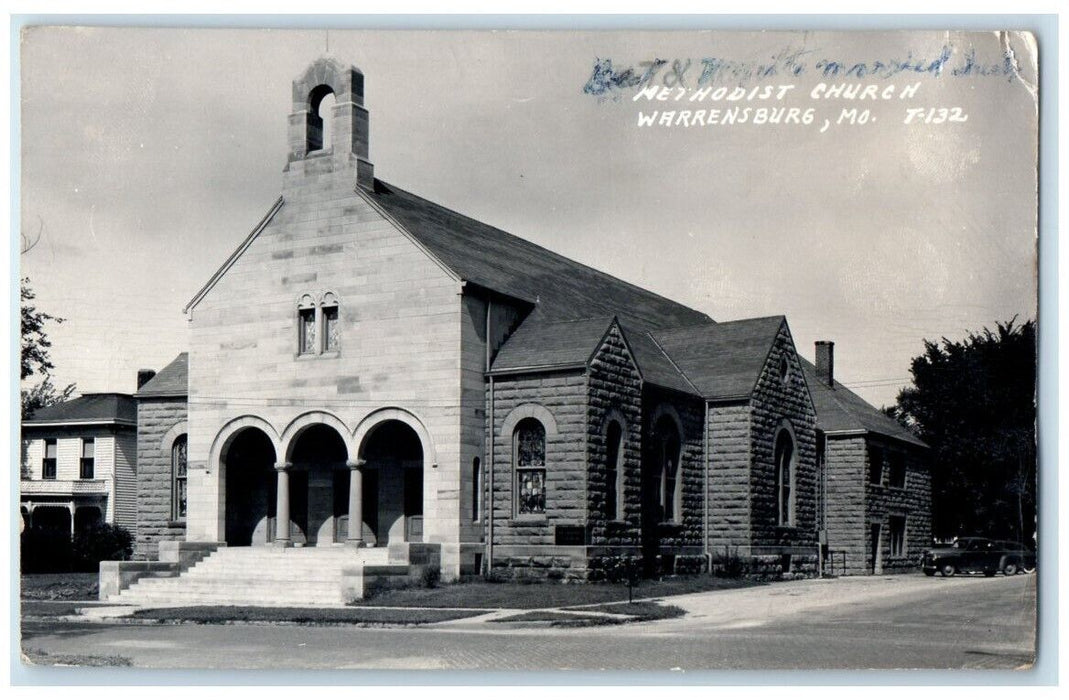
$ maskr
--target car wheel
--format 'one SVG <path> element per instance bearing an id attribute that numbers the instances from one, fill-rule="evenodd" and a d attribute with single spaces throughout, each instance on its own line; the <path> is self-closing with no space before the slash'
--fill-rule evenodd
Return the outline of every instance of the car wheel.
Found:
<path id="1" fill-rule="evenodd" d="M 1033 564 L 1033 566 L 1023 566 L 1022 569 L 1023 572 L 1029 574 L 1036 572 L 1036 568 Z"/>
<path id="2" fill-rule="evenodd" d="M 941 575 L 945 577 L 951 577 L 955 575 L 956 569 L 954 565 L 949 563 L 941 566 L 940 571 Z"/>
<path id="3" fill-rule="evenodd" d="M 1018 571 L 1018 566 L 1016 562 L 1009 562 L 1005 564 L 1002 570 L 1006 576 L 1011 576 L 1015 575 Z"/>

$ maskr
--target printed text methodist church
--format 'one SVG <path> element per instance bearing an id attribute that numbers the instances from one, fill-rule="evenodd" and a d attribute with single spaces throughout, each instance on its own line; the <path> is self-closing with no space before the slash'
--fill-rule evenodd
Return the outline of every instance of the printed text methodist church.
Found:
<path id="1" fill-rule="evenodd" d="M 188 355 L 188 412 L 139 441 L 138 462 L 163 466 L 139 471 L 138 556 L 145 561 L 125 565 L 110 592 L 134 599 L 165 590 L 172 597 L 201 570 L 225 578 L 226 564 L 247 572 L 330 570 L 342 598 L 361 594 L 364 579 L 409 575 L 416 566 L 439 566 L 444 579 L 490 571 L 506 577 L 597 578 L 615 558 L 641 556 L 648 571 L 699 571 L 728 552 L 767 570 L 817 573 L 820 548 L 839 550 L 857 573 L 912 566 L 929 536 L 929 484 L 922 443 L 833 380 L 832 345 L 820 343 L 816 366 L 800 359 L 783 316 L 716 323 L 707 316 L 375 179 L 369 156 L 369 121 L 362 74 L 331 59 L 319 59 L 294 82 L 288 156 L 280 199 L 190 302 L 191 342 Z M 143 411 L 167 400 L 185 409 L 183 392 L 154 396 L 152 381 L 138 395 Z M 321 100 L 333 94 L 330 148 L 323 148 Z M 127 586 L 147 572 L 169 567 L 186 574 Z M 168 381 L 187 371 L 183 360 Z"/>

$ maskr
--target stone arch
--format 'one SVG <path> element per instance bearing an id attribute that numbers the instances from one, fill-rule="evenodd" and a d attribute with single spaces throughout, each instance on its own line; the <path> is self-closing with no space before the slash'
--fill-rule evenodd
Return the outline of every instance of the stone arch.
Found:
<path id="1" fill-rule="evenodd" d="M 275 451 L 276 456 L 282 454 L 281 445 L 278 432 L 271 423 L 260 417 L 251 415 L 244 415 L 228 422 L 218 432 L 212 444 L 209 455 L 209 469 L 217 472 L 221 464 L 221 457 L 225 449 L 237 434 L 245 428 L 254 427 L 264 432 L 270 440 Z"/>
<path id="2" fill-rule="evenodd" d="M 610 424 L 614 421 L 620 424 L 624 435 L 626 437 L 630 428 L 630 423 L 622 411 L 619 407 L 613 406 L 604 414 L 601 424 L 600 432 L 603 434 L 607 431 Z"/>
<path id="3" fill-rule="evenodd" d="M 188 425 L 186 421 L 181 421 L 170 428 L 164 435 L 159 444 L 160 454 L 164 454 L 169 456 L 173 445 L 176 439 L 183 434 L 188 434 Z"/>
<path id="4" fill-rule="evenodd" d="M 437 468 L 438 462 L 434 443 L 422 420 L 414 414 L 404 409 L 396 407 L 388 407 L 374 411 L 363 419 L 355 429 L 350 443 L 354 448 L 349 454 L 355 453 L 358 459 L 363 458 L 364 449 L 368 438 L 375 428 L 388 421 L 395 420 L 408 425 L 418 436 L 422 446 L 424 463 L 425 468 Z"/>
<path id="5" fill-rule="evenodd" d="M 550 436 L 555 436 L 558 432 L 557 424 L 553 415 L 547 408 L 539 404 L 531 403 L 525 403 L 513 409 L 504 419 L 500 432 L 501 436 L 511 436 L 519 422 L 526 418 L 533 418 L 539 421 L 545 429 L 547 441 Z"/>
<path id="6" fill-rule="evenodd" d="M 321 424 L 330 426 L 337 431 L 345 443 L 347 459 L 352 460 L 356 458 L 352 440 L 350 439 L 351 433 L 348 427 L 340 418 L 329 412 L 316 410 L 307 412 L 298 416 L 286 426 L 279 440 L 282 450 L 277 451 L 283 461 L 290 462 L 292 457 L 293 449 L 301 433 L 311 426 Z"/>
<path id="7" fill-rule="evenodd" d="M 656 426 L 661 419 L 666 416 L 670 418 L 674 423 L 680 437 L 682 443 L 685 439 L 685 433 L 683 427 L 683 423 L 676 408 L 672 404 L 665 402 L 661 402 L 654 410 L 651 414 L 649 425 L 649 429 L 651 433 L 656 430 Z"/>

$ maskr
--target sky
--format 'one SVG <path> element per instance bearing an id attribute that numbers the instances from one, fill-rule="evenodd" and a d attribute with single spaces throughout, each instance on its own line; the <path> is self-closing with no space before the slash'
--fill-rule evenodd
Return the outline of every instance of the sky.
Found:
<path id="1" fill-rule="evenodd" d="M 50 328 L 55 384 L 77 383 L 79 391 L 134 391 L 137 368 L 160 368 L 189 346 L 188 323 L 181 310 L 274 203 L 281 189 L 292 81 L 315 58 L 327 54 L 363 70 L 371 124 L 370 151 L 379 178 L 709 314 L 718 321 L 784 313 L 800 353 L 812 360 L 814 340 L 836 342 L 836 378 L 878 406 L 892 403 L 925 339 L 956 338 L 1012 318 L 1036 317 L 1036 170 L 1037 122 L 1035 50 L 1026 36 L 987 33 L 453 32 L 32 28 L 23 33 L 21 52 L 21 233 L 38 243 L 21 257 L 21 275 L 30 278 L 39 308 L 67 320 Z M 759 123 L 754 110 L 743 124 L 704 123 L 712 109 L 793 109 L 811 123 Z M 891 99 L 851 100 L 812 95 L 818 85 L 870 86 Z M 713 94 L 766 88 L 783 99 L 713 100 Z M 644 73 L 657 58 L 667 62 L 650 76 Z"/>

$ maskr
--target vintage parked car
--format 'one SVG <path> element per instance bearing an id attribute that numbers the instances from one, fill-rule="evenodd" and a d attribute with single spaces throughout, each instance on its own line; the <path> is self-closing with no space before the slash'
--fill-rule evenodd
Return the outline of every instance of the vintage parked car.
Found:
<path id="1" fill-rule="evenodd" d="M 1021 572 L 1030 572 L 1035 570 L 1035 553 L 1019 543 L 1000 541 L 977 537 L 964 537 L 956 540 L 950 546 L 934 548 L 923 553 L 922 570 L 927 576 L 934 576 L 936 572 L 948 577 L 960 572 L 980 572 L 987 576 L 993 576 L 999 572 L 1009 576 Z"/>

